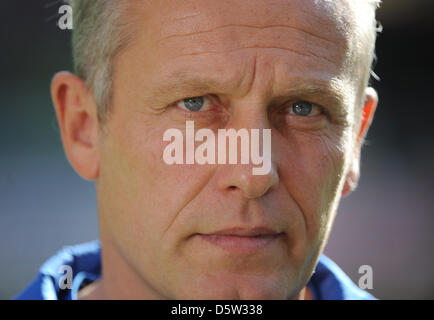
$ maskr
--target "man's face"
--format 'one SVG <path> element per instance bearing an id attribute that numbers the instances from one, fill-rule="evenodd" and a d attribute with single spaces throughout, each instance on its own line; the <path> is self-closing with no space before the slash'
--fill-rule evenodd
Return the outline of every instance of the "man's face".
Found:
<path id="1" fill-rule="evenodd" d="M 112 109 L 106 125 L 107 133 L 100 138 L 101 161 L 97 188 L 101 219 L 101 240 L 110 242 L 117 253 L 155 295 L 167 298 L 214 298 L 283 299 L 295 296 L 307 282 L 326 241 L 340 196 L 352 149 L 355 107 L 355 87 L 346 68 L 351 38 L 345 32 L 349 30 L 335 8 L 343 4 L 308 1 L 281 1 L 259 0 L 245 2 L 204 0 L 198 1 L 135 1 L 135 39 L 118 57 L 115 64 Z M 186 120 L 194 120 L 195 129 L 208 128 L 215 132 L 219 129 L 272 129 L 272 168 L 268 175 L 252 175 L 252 165 L 166 164 L 162 154 L 168 143 L 162 140 L 166 129 L 176 128 L 184 132 Z M 189 111 L 182 99 L 203 96 L 203 108 L 198 111 Z M 311 102 L 301 111 L 292 106 L 300 101 Z"/>

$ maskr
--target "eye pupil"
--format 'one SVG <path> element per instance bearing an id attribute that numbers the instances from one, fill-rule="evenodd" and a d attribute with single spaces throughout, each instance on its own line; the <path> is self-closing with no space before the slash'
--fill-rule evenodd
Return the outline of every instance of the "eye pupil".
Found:
<path id="1" fill-rule="evenodd" d="M 198 111 L 203 107 L 204 101 L 203 97 L 191 97 L 193 98 L 188 98 L 183 100 L 185 106 L 188 110 L 193 111 Z"/>
<path id="2" fill-rule="evenodd" d="M 294 114 L 302 116 L 306 116 L 310 114 L 312 110 L 312 104 L 306 101 L 301 101 L 294 103 L 292 106 L 292 110 L 294 113 Z"/>

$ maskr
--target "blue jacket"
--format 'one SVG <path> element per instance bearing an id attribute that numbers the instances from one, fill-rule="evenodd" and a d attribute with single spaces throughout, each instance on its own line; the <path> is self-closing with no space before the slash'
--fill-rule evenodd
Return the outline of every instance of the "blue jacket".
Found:
<path id="1" fill-rule="evenodd" d="M 15 299 L 22 300 L 76 300 L 78 292 L 82 287 L 94 281 L 100 277 L 101 273 L 101 249 L 99 240 L 78 245 L 65 247 L 43 264 L 37 276 L 29 286 L 18 295 Z M 324 255 L 321 255 L 314 273 L 308 283 L 315 299 L 320 300 L 370 300 L 375 299 L 372 295 L 356 286 L 351 280 L 334 262 Z M 65 278 L 65 270 L 59 269 L 65 265 L 70 266 L 74 273 L 72 276 L 72 287 L 61 289 L 59 286 L 60 280 Z"/>

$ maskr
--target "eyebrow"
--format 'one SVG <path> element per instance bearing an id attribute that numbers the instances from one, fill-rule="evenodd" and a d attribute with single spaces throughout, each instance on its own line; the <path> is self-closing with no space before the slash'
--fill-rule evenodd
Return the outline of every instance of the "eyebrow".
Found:
<path id="1" fill-rule="evenodd" d="M 284 96 L 300 96 L 313 97 L 317 96 L 327 100 L 328 102 L 332 104 L 343 108 L 348 106 L 349 98 L 348 90 L 346 90 L 348 85 L 343 81 L 339 79 L 333 79 L 329 81 L 320 80 L 316 79 L 296 79 L 293 84 L 284 89 Z"/>
<path id="2" fill-rule="evenodd" d="M 166 96 L 169 94 L 173 96 L 181 97 L 186 94 L 197 95 L 207 93 L 219 93 L 228 92 L 230 89 L 239 84 L 227 81 L 214 79 L 211 77 L 205 77 L 185 71 L 177 71 L 164 78 L 170 80 L 165 80 L 160 84 L 158 84 L 148 92 L 154 97 Z"/>
<path id="3" fill-rule="evenodd" d="M 194 74 L 184 71 L 177 71 L 165 78 L 171 80 L 158 84 L 147 93 L 154 100 L 167 100 L 159 97 L 165 97 L 169 96 L 177 97 L 173 99 L 179 99 L 206 94 L 219 94 L 228 92 L 235 87 L 240 85 L 241 81 L 236 82 L 232 81 L 218 80 L 211 77 Z M 318 79 L 303 78 L 297 77 L 288 81 L 288 86 L 279 92 L 278 96 L 283 97 L 319 97 L 334 105 L 344 108 L 348 103 L 348 95 L 344 81 L 335 79 L 329 81 Z"/>

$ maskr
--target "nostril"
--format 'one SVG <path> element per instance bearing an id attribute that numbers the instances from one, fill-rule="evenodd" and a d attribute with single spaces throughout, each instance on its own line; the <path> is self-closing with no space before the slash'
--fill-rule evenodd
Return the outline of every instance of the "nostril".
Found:
<path id="1" fill-rule="evenodd" d="M 230 186 L 229 189 L 232 190 L 234 190 L 238 188 L 235 186 Z"/>

